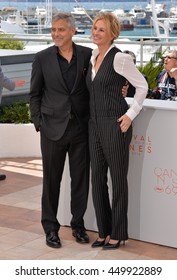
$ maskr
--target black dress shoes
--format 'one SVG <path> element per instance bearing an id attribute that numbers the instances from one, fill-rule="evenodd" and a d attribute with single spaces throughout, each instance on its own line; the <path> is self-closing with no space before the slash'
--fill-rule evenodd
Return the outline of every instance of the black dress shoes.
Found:
<path id="1" fill-rule="evenodd" d="M 120 247 L 121 242 L 123 242 L 124 246 L 125 245 L 125 241 L 123 240 L 124 241 L 120 240 L 116 243 L 114 244 L 108 243 L 110 242 L 106 243 L 103 247 L 103 250 L 109 250 L 116 249 Z"/>
<path id="2" fill-rule="evenodd" d="M 103 247 L 105 243 L 105 239 L 101 241 L 96 240 L 91 246 L 92 248 Z"/>
<path id="3" fill-rule="evenodd" d="M 0 174 L 0 180 L 2 180 L 6 179 L 6 175 L 2 174 Z"/>
<path id="4" fill-rule="evenodd" d="M 53 231 L 51 233 L 50 231 L 47 235 L 46 233 L 46 243 L 49 247 L 56 248 L 60 248 L 61 246 L 60 238 L 59 237 L 57 232 Z"/>
<path id="5" fill-rule="evenodd" d="M 72 231 L 72 235 L 76 238 L 76 242 L 81 243 L 89 243 L 89 238 L 86 232 L 84 231 L 86 230 L 80 229 L 76 229 Z"/>

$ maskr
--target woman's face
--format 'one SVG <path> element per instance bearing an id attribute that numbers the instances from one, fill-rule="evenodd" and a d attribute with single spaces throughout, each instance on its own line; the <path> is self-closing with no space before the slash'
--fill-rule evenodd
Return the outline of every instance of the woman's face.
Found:
<path id="1" fill-rule="evenodd" d="M 100 46 L 110 46 L 112 42 L 113 38 L 110 31 L 103 20 L 98 20 L 94 25 L 92 30 L 92 34 L 93 42 L 94 43 L 99 47 Z"/>

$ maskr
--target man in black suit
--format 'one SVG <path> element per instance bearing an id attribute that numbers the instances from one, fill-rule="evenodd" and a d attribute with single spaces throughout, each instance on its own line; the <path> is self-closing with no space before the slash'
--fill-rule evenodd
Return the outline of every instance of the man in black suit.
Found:
<path id="1" fill-rule="evenodd" d="M 60 228 L 60 224 L 56 217 L 58 208 L 61 181 L 63 172 L 66 155 L 68 152 L 71 181 L 71 212 L 72 216 L 71 223 L 72 233 L 78 243 L 89 243 L 89 238 L 85 230 L 83 217 L 86 210 L 87 204 L 89 184 L 89 175 L 90 165 L 88 143 L 88 130 L 87 130 L 89 114 L 89 95 L 85 81 L 86 74 L 90 59 L 92 50 L 89 48 L 77 45 L 73 43 L 72 38 L 75 33 L 75 24 L 74 19 L 71 14 L 62 12 L 54 16 L 52 20 L 52 29 L 51 34 L 55 45 L 37 53 L 33 62 L 32 69 L 30 95 L 30 107 L 32 118 L 36 131 L 40 131 L 41 137 L 41 146 L 43 165 L 43 182 L 42 205 L 42 225 L 46 235 L 46 244 L 51 247 L 56 248 L 62 247 L 58 232 Z"/>

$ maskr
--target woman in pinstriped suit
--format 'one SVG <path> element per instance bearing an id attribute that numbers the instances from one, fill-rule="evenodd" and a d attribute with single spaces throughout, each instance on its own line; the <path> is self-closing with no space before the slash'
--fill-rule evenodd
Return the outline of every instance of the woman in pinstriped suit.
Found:
<path id="1" fill-rule="evenodd" d="M 118 18 L 111 13 L 100 13 L 95 17 L 92 28 L 92 34 L 93 42 L 99 47 L 93 50 L 89 69 L 87 75 L 87 84 L 90 94 L 89 140 L 91 161 L 92 187 L 93 201 L 96 215 L 98 230 L 98 239 L 92 244 L 92 248 L 101 247 L 106 250 L 109 249 L 115 249 L 119 247 L 121 242 L 128 239 L 127 220 L 128 196 L 128 189 L 127 176 L 129 160 L 129 146 L 132 134 L 132 121 L 138 114 L 142 108 L 142 104 L 146 96 L 148 88 L 147 82 L 142 75 L 137 69 L 132 58 L 129 54 L 122 53 L 112 42 L 118 37 L 120 32 L 120 24 Z M 127 79 L 136 89 L 134 100 L 130 109 L 122 95 L 122 88 L 125 84 Z M 108 168 L 109 168 L 112 182 L 112 202 L 110 203 L 107 181 Z"/>

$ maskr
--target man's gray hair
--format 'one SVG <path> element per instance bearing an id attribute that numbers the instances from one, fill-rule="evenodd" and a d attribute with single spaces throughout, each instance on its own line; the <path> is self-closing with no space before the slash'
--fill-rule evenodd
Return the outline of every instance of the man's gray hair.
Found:
<path id="1" fill-rule="evenodd" d="M 132 59 L 133 57 L 134 64 L 136 64 L 136 57 L 134 52 L 128 50 L 124 50 L 123 53 L 127 53 L 127 54 L 131 55 Z"/>
<path id="2" fill-rule="evenodd" d="M 173 53 L 174 57 L 177 58 L 177 50 L 175 49 L 171 50 L 169 50 L 168 53 Z"/>
<path id="3" fill-rule="evenodd" d="M 52 19 L 52 23 L 53 22 L 60 20 L 65 20 L 71 28 L 74 27 L 75 29 L 75 20 L 72 14 L 68 12 L 58 12 L 60 13 L 55 14 Z"/>

